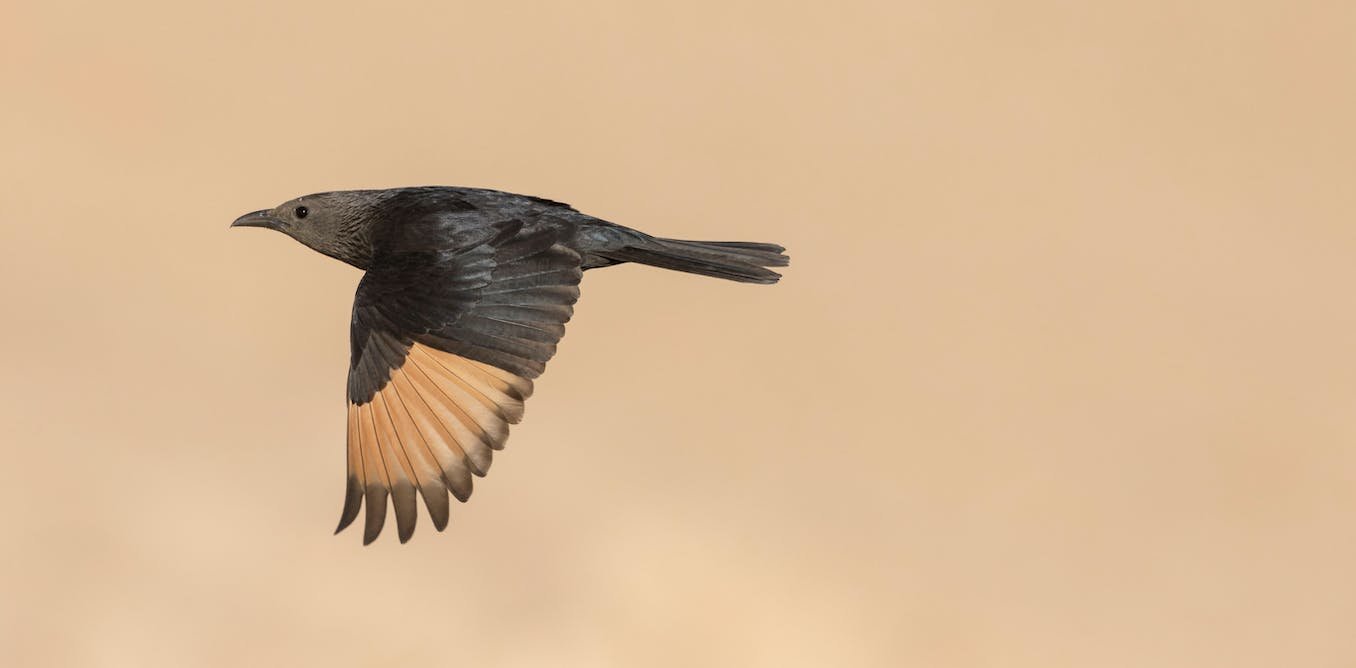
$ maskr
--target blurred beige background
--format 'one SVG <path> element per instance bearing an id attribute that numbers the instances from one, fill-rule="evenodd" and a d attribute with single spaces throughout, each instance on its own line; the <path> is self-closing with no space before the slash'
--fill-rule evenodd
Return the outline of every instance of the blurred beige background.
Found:
<path id="1" fill-rule="evenodd" d="M 0 664 L 11 666 L 393 666 L 1349 666 L 1356 662 L 1356 219 L 1356 51 L 1351 3 L 1289 2 L 778 2 L 374 4 L 236 2 L 205 9 L 168 1 L 60 4 L 9 0 L 0 11 L 0 302 L 4 303 L 0 495 L 6 509 L 0 560 Z M 495 187 L 569 201 L 587 212 L 665 236 L 781 241 L 795 258 L 782 285 L 765 289 L 634 267 L 591 272 L 570 331 L 506 451 L 444 535 L 423 529 L 404 547 L 389 534 L 365 550 L 354 532 L 330 536 L 341 503 L 348 309 L 358 273 L 271 232 L 226 230 L 235 215 L 317 190 L 432 183 Z"/>

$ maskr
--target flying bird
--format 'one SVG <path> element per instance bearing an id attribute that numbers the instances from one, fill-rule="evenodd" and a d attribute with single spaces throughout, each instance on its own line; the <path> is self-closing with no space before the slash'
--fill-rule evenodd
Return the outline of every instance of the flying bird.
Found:
<path id="1" fill-rule="evenodd" d="M 449 493 L 464 503 L 471 493 L 473 476 L 483 477 L 490 467 L 492 452 L 504 447 L 510 425 L 521 421 L 524 405 L 571 318 L 583 270 L 630 262 L 747 283 L 772 284 L 781 276 L 768 268 L 788 265 L 783 246 L 762 243 L 662 239 L 581 213 L 568 205 L 546 199 L 486 189 L 429 186 L 310 194 L 236 219 L 231 227 L 262 227 L 282 232 L 308 247 L 365 271 L 356 290 L 350 327 L 351 357 L 347 385 L 347 479 L 345 499 L 336 533 L 353 523 L 366 501 L 363 544 L 375 541 L 385 523 L 388 494 L 392 501 L 400 542 L 407 542 L 416 527 L 417 495 L 422 497 L 433 525 L 441 532 L 449 522 Z"/>

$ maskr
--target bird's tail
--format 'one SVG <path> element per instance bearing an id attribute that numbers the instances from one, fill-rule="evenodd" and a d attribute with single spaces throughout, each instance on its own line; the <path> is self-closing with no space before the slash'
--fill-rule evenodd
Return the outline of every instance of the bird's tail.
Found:
<path id="1" fill-rule="evenodd" d="M 624 244 L 597 253 L 614 262 L 631 262 L 741 282 L 765 284 L 776 283 L 782 275 L 765 267 L 780 267 L 789 265 L 789 257 L 784 254 L 785 247 L 770 243 L 680 240 L 651 237 L 647 235 L 631 234 Z"/>

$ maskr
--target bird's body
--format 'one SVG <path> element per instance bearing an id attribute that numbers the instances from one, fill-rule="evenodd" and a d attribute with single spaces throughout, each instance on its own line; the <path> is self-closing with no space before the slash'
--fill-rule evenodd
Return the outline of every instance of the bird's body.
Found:
<path id="1" fill-rule="evenodd" d="M 744 282 L 775 283 L 780 275 L 764 267 L 787 265 L 782 246 L 757 243 L 664 240 L 583 214 L 566 205 L 545 199 L 490 190 L 446 186 L 318 193 L 240 217 L 233 225 L 265 227 L 281 231 L 313 249 L 364 270 L 355 298 L 351 327 L 352 356 L 349 377 L 348 487 L 339 530 L 355 519 L 365 498 L 367 503 L 364 543 L 373 541 L 384 525 L 387 494 L 393 499 L 401 542 L 413 534 L 417 513 L 416 493 L 422 496 L 436 528 L 443 529 L 448 521 L 448 492 L 464 502 L 470 494 L 472 477 L 486 474 L 493 450 L 503 448 L 509 425 L 521 419 L 523 403 L 557 346 L 572 312 L 583 270 L 629 261 Z"/>

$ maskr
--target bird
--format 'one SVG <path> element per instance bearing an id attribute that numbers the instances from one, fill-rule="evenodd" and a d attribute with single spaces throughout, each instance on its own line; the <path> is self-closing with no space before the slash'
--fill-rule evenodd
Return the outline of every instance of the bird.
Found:
<path id="1" fill-rule="evenodd" d="M 449 494 L 463 503 L 471 496 L 473 478 L 486 476 L 494 451 L 504 448 L 510 425 L 520 422 L 535 380 L 555 353 L 578 296 L 583 271 L 629 262 L 752 284 L 775 284 L 781 275 L 769 268 L 789 265 L 784 246 L 768 243 L 664 239 L 581 213 L 570 205 L 548 199 L 489 189 L 442 185 L 314 193 L 238 217 L 230 226 L 277 230 L 315 251 L 365 271 L 356 289 L 350 325 L 350 366 L 347 381 L 347 472 L 344 501 L 336 534 L 352 524 L 365 502 L 363 545 L 371 544 L 383 530 L 390 498 L 401 544 L 414 534 L 420 496 L 435 528 L 443 532 L 450 518 Z"/>

